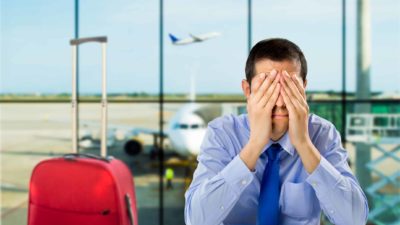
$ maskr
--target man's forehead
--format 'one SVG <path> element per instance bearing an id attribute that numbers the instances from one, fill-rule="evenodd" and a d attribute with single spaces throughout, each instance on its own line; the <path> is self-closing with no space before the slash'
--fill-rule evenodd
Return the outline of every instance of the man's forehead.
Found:
<path id="1" fill-rule="evenodd" d="M 300 62 L 297 60 L 289 60 L 275 61 L 268 59 L 260 59 L 262 60 L 258 60 L 255 64 L 255 75 L 261 73 L 268 73 L 275 69 L 275 70 L 280 71 L 286 71 L 289 73 L 300 73 L 301 67 Z"/>

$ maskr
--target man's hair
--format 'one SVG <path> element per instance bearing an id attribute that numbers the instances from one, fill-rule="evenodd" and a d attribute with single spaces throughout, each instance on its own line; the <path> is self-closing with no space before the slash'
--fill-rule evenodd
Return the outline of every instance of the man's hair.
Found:
<path id="1" fill-rule="evenodd" d="M 301 66 L 300 74 L 304 82 L 306 80 L 307 72 L 307 63 L 302 51 L 297 45 L 290 41 L 286 39 L 278 38 L 272 38 L 270 39 L 266 39 L 259 42 L 252 48 L 247 59 L 245 68 L 246 78 L 250 84 L 252 79 L 255 75 L 255 64 L 260 60 L 264 59 L 268 59 L 273 61 L 277 61 L 292 60 L 299 62 Z"/>

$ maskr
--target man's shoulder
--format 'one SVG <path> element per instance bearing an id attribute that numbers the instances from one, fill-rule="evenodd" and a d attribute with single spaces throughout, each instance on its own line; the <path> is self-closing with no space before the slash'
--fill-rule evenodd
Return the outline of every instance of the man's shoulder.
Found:
<path id="1" fill-rule="evenodd" d="M 247 120 L 246 116 L 248 115 L 244 114 L 239 115 L 227 114 L 229 115 L 224 115 L 216 118 L 209 122 L 208 125 L 210 127 L 215 129 L 224 130 L 234 130 L 238 128 L 247 127 Z"/>
<path id="2" fill-rule="evenodd" d="M 335 129 L 335 127 L 332 122 L 320 116 L 311 113 L 309 116 L 309 127 L 310 127 L 314 130 L 319 130 L 323 129 L 324 130 Z"/>
<path id="3" fill-rule="evenodd" d="M 328 143 L 335 142 L 340 139 L 340 135 L 333 123 L 329 121 L 328 120 L 314 114 L 310 114 L 309 119 L 309 134 L 314 144 L 321 145 L 325 144 L 323 143 Z M 322 150 L 323 147 L 319 146 L 321 148 L 318 150 Z"/>

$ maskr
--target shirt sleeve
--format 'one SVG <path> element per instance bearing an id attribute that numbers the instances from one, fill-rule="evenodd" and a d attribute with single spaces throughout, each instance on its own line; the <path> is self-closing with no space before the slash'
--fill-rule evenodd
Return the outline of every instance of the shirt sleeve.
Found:
<path id="1" fill-rule="evenodd" d="M 234 206 L 244 189 L 251 183 L 254 178 L 254 173 L 251 172 L 238 155 L 232 156 L 226 148 L 229 146 L 224 143 L 225 136 L 222 131 L 209 126 L 202 144 L 200 153 L 198 157 L 198 166 L 194 173 L 192 182 L 185 194 L 185 222 L 187 225 L 208 224 L 221 224 Z"/>
<path id="2" fill-rule="evenodd" d="M 361 188 L 357 180 L 352 173 L 347 161 L 348 155 L 346 150 L 342 147 L 341 142 L 340 135 L 332 124 L 328 129 L 327 133 L 324 133 L 324 138 L 320 138 L 321 140 L 314 143 L 321 153 L 321 159 L 320 163 L 314 171 L 310 174 L 306 180 L 313 188 L 320 203 L 320 205 L 325 214 L 332 223 L 340 225 L 355 224 L 366 224 L 368 213 L 368 203 L 366 197 Z"/>

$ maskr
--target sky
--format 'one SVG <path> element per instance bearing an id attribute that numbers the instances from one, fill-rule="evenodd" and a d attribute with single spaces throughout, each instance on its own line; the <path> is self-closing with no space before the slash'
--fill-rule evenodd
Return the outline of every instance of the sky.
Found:
<path id="1" fill-rule="evenodd" d="M 241 81 L 244 77 L 244 68 L 247 55 L 247 1 L 243 0 L 198 1 L 178 0 L 165 0 L 164 5 L 164 92 L 169 93 L 187 93 L 190 89 L 190 77 L 195 76 L 196 93 L 241 93 Z M 69 40 L 74 37 L 74 1 L 28 0 L 1 0 L 1 66 L 0 93 L 71 93 L 72 54 Z M 98 36 L 107 36 L 109 41 L 107 51 L 108 93 L 140 92 L 159 93 L 159 0 L 86 0 L 80 2 L 80 18 L 79 31 L 81 37 Z M 303 51 L 308 61 L 308 90 L 341 90 L 341 1 L 333 0 L 320 1 L 316 0 L 289 0 L 273 1 L 253 0 L 253 45 L 262 39 L 274 37 L 286 38 L 298 44 Z M 371 87 L 372 91 L 400 92 L 400 10 L 400 0 L 370 0 L 371 36 L 372 42 Z M 94 43 L 80 47 L 80 93 L 99 93 L 101 89 L 101 48 Z M 355 91 L 356 67 L 356 14 L 355 1 L 347 1 L 347 69 L 346 90 Z M 168 32 L 185 39 L 189 33 L 200 34 L 214 31 L 222 33 L 220 37 L 201 43 L 185 46 L 173 46 L 169 40 Z"/>

